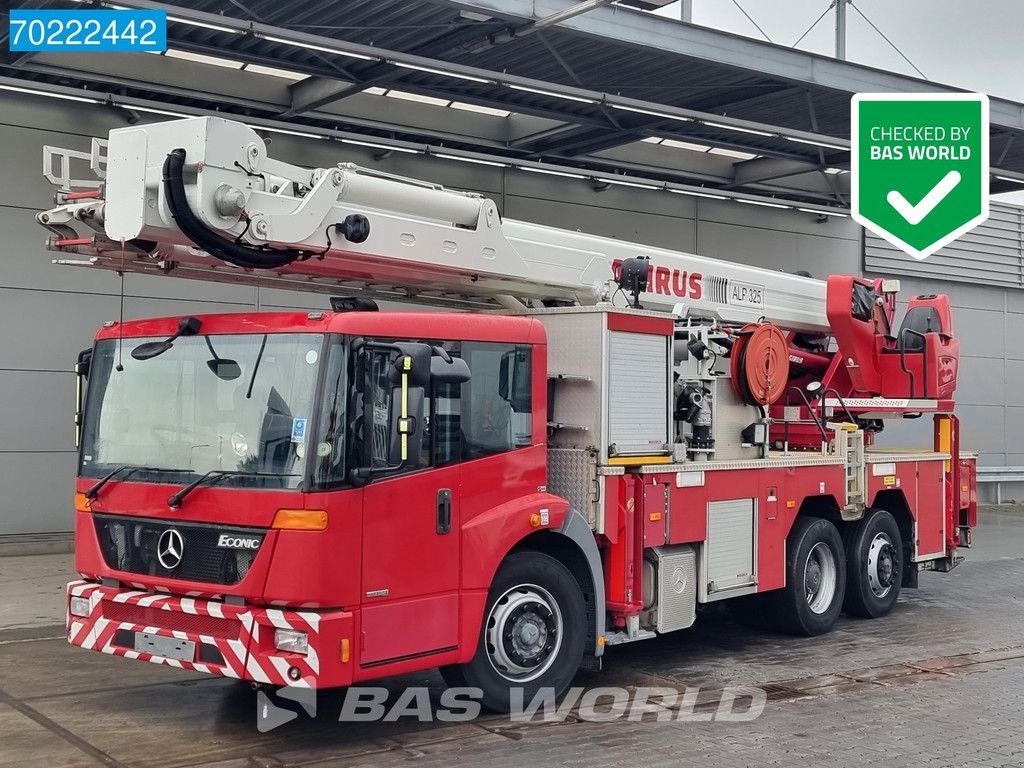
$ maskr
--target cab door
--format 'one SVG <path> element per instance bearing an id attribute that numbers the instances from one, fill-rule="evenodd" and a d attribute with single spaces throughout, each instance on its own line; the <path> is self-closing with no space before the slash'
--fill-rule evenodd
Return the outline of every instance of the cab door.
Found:
<path id="1" fill-rule="evenodd" d="M 375 481 L 363 489 L 362 614 L 362 666 L 449 650 L 457 646 L 459 625 L 458 596 L 460 556 L 460 466 L 421 470 Z"/>
<path id="2" fill-rule="evenodd" d="M 455 648 L 458 644 L 461 503 L 460 464 L 455 456 L 443 462 L 433 449 L 438 407 L 451 385 L 437 384 L 426 388 L 419 458 L 409 457 L 410 465 L 379 476 L 363 489 L 362 586 L 362 666 L 427 655 Z M 369 429 L 363 431 L 372 442 L 370 449 L 372 466 L 380 460 L 394 427 L 389 424 L 389 408 L 385 401 L 376 401 L 365 411 L 364 420 L 370 419 Z M 388 386 L 373 387 L 374 397 L 387 398 Z M 369 370 L 370 381 L 379 376 L 376 368 Z M 376 357 L 371 366 L 387 358 Z"/>

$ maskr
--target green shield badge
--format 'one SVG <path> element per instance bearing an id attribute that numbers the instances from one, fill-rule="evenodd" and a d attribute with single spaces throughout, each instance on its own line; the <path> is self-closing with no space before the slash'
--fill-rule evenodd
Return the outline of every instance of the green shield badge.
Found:
<path id="1" fill-rule="evenodd" d="M 858 94 L 852 98 L 851 121 L 852 216 L 856 221 L 915 258 L 923 259 L 989 218 L 989 102 L 985 94 Z"/>

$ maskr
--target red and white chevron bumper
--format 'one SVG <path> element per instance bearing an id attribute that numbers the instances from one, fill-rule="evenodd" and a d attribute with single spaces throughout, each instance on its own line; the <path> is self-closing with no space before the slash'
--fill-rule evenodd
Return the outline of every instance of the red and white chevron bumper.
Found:
<path id="1" fill-rule="evenodd" d="M 102 585 L 75 580 L 67 585 L 67 638 L 72 645 L 114 655 L 277 686 L 308 687 L 333 687 L 351 684 L 349 651 L 353 625 L 351 613 L 340 611 L 317 612 L 255 607 Z M 309 650 L 305 654 L 280 651 L 274 646 L 275 628 L 306 632 Z M 88 613 L 83 616 L 72 614 L 71 598 L 83 598 L 75 601 L 75 613 Z"/>

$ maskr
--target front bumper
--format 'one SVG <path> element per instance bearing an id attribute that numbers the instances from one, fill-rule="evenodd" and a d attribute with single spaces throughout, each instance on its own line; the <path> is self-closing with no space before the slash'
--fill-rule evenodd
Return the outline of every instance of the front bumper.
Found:
<path id="1" fill-rule="evenodd" d="M 67 585 L 66 626 L 68 641 L 78 647 L 144 661 L 277 686 L 326 688 L 348 685 L 352 682 L 351 642 L 353 634 L 353 614 L 343 611 L 301 611 L 228 604 L 224 602 L 106 586 L 86 581 L 73 581 Z M 136 648 L 136 633 L 182 641 L 193 644 L 189 653 L 177 653 L 180 658 L 162 656 Z M 307 654 L 281 652 L 273 646 L 275 627 L 307 632 L 309 647 Z M 88 599 L 88 616 L 73 616 L 69 610 L 72 596 Z"/>

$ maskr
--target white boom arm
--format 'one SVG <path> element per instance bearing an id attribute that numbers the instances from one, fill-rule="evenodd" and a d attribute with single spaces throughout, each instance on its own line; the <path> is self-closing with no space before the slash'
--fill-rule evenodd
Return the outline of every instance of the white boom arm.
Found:
<path id="1" fill-rule="evenodd" d="M 513 305 L 519 302 L 562 301 L 589 304 L 611 297 L 613 265 L 630 257 L 650 257 L 648 290 L 640 296 L 644 308 L 665 311 L 684 303 L 691 317 L 710 317 L 734 323 L 766 319 L 793 330 L 827 332 L 824 281 L 596 236 L 500 218 L 491 199 L 343 164 L 330 168 L 309 169 L 268 158 L 266 143 L 248 126 L 208 116 L 114 130 L 108 136 L 105 180 L 94 193 L 77 191 L 68 171 L 72 158 L 90 159 L 83 153 L 44 148 L 44 173 L 65 190 L 57 195 L 62 204 L 38 215 L 38 221 L 57 234 L 48 241 L 51 249 L 88 255 L 91 259 L 58 262 L 226 282 L 263 285 L 336 294 L 355 289 L 376 297 L 455 305 Z M 300 251 L 300 258 L 271 269 L 244 269 L 207 254 L 183 230 L 182 212 L 166 182 L 168 154 L 184 149 L 181 188 L 193 218 L 208 233 L 260 258 L 280 258 L 282 251 Z M 365 217 L 369 236 L 346 238 L 340 226 L 354 215 Z M 92 169 L 102 165 L 102 142 L 94 142 Z M 85 238 L 78 231 L 83 224 L 92 228 Z"/>

